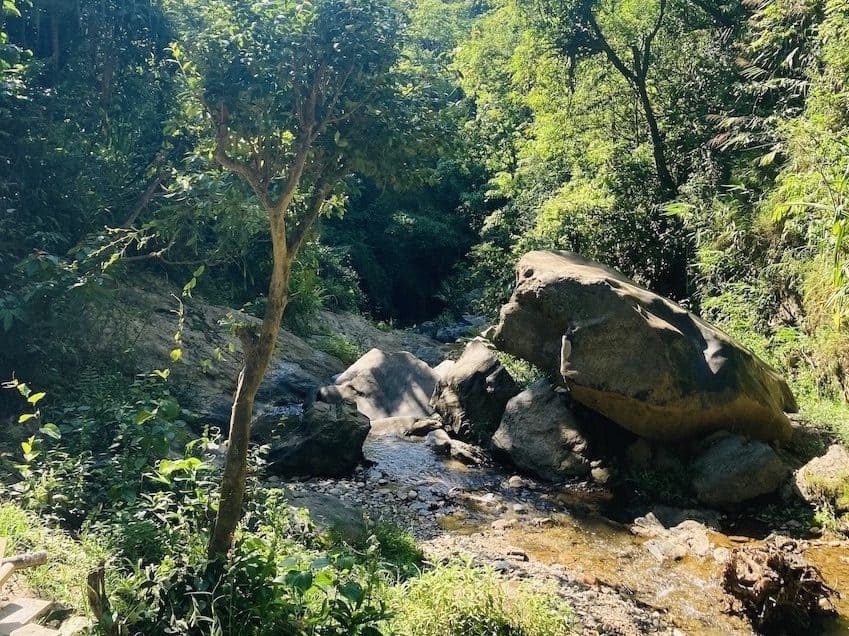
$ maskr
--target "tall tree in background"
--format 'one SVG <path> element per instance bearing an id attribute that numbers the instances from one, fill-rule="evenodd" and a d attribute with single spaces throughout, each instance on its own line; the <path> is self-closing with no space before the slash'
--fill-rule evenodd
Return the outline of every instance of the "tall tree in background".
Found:
<path id="1" fill-rule="evenodd" d="M 659 185 L 666 196 L 673 197 L 678 184 L 670 169 L 668 153 L 655 108 L 650 95 L 649 73 L 653 65 L 655 40 L 670 18 L 668 0 L 658 0 L 647 3 L 639 2 L 622 3 L 615 5 L 597 0 L 536 0 L 535 5 L 537 22 L 545 36 L 574 64 L 587 57 L 601 54 L 626 80 L 633 90 L 640 103 L 651 141 Z"/>
<path id="2" fill-rule="evenodd" d="M 368 170 L 373 159 L 382 155 L 381 142 L 388 137 L 387 118 L 382 109 L 395 94 L 393 70 L 399 51 L 400 16 L 389 0 L 322 0 L 298 4 L 285 0 L 261 2 L 195 0 L 189 3 L 175 1 L 171 8 L 184 30 L 179 44 L 174 45 L 174 55 L 183 70 L 187 89 L 186 116 L 211 132 L 199 142 L 198 152 L 207 153 L 223 168 L 247 186 L 268 218 L 273 263 L 262 325 L 239 328 L 245 356 L 234 401 L 218 512 L 209 546 L 210 556 L 217 557 L 229 551 L 242 511 L 247 469 L 247 456 L 254 399 L 272 356 L 288 299 L 289 280 L 295 258 L 338 181 L 348 172 Z"/>

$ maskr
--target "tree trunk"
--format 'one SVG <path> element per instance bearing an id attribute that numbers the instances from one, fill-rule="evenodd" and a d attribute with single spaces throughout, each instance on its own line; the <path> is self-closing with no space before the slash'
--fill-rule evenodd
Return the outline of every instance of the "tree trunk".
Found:
<path id="1" fill-rule="evenodd" d="M 640 100 L 649 130 L 658 179 L 663 192 L 669 199 L 674 198 L 677 188 L 668 166 L 664 142 L 644 81 L 635 81 L 634 84 Z"/>
<path id="2" fill-rule="evenodd" d="M 273 267 L 263 322 L 258 334 L 253 328 L 240 331 L 244 352 L 244 366 L 240 374 L 231 415 L 229 436 L 218 511 L 207 553 L 212 560 L 226 555 L 232 545 L 235 529 L 241 519 L 248 465 L 247 458 L 255 397 L 271 359 L 279 332 L 281 322 L 288 300 L 288 286 L 294 254 L 287 249 L 284 215 L 280 213 L 270 212 L 273 259 Z"/>

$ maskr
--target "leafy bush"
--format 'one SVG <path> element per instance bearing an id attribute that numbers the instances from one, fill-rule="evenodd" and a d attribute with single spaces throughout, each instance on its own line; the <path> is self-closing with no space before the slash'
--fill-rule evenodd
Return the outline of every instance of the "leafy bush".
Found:
<path id="1" fill-rule="evenodd" d="M 394 591 L 392 606 L 394 616 L 389 625 L 389 633 L 405 636 L 562 636 L 571 632 L 574 616 L 567 604 L 556 596 L 534 589 L 529 583 L 509 584 L 500 580 L 492 571 L 477 569 L 468 564 L 457 564 L 437 568 L 403 584 Z"/>

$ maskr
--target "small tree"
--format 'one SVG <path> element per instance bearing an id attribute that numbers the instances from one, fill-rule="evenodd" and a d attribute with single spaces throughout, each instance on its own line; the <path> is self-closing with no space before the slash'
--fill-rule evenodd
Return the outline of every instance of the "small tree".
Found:
<path id="1" fill-rule="evenodd" d="M 271 359 L 288 299 L 289 279 L 296 256 L 339 180 L 351 171 L 365 170 L 377 163 L 389 131 L 385 112 L 397 92 L 393 69 L 398 58 L 399 15 L 390 0 L 264 0 L 173 0 L 169 7 L 183 35 L 172 50 L 186 81 L 185 117 L 206 124 L 197 148 L 246 185 L 268 218 L 271 241 L 272 266 L 264 318 L 259 329 L 243 326 L 238 332 L 245 353 L 233 405 L 219 507 L 209 546 L 211 558 L 227 553 L 242 513 L 247 467 L 247 455 L 255 396 Z"/>

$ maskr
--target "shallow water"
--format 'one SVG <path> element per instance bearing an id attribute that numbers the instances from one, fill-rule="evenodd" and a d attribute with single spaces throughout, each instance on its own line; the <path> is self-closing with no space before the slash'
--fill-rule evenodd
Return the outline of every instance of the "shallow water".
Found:
<path id="1" fill-rule="evenodd" d="M 562 565 L 570 575 L 591 585 L 596 583 L 611 586 L 647 605 L 663 611 L 672 623 L 689 634 L 752 634 L 748 621 L 725 612 L 730 600 L 721 588 L 722 565 L 709 555 L 704 558 L 689 556 L 679 561 L 660 562 L 642 545 L 645 540 L 632 534 L 627 526 L 614 522 L 592 511 L 605 502 L 577 489 L 554 490 L 548 485 L 538 484 L 520 500 L 539 513 L 552 514 L 557 523 L 537 528 L 524 524 L 506 531 L 507 541 L 541 563 Z M 428 485 L 435 490 L 452 490 L 478 494 L 467 502 L 465 509 L 439 519 L 439 527 L 445 533 L 460 535 L 489 531 L 489 521 L 497 516 L 514 516 L 503 506 L 489 509 L 490 516 L 475 503 L 497 493 L 500 502 L 519 501 L 517 491 L 505 488 L 505 481 L 509 474 L 495 466 L 472 467 L 439 456 L 419 438 L 405 438 L 395 426 L 374 427 L 364 446 L 364 455 L 384 474 L 400 481 Z M 836 604 L 841 616 L 818 632 L 831 636 L 849 635 L 849 549 L 844 545 L 835 547 L 814 546 L 807 553 L 809 560 L 820 568 L 827 583 L 845 595 Z M 747 540 L 712 532 L 709 539 L 715 548 L 732 548 Z"/>
<path id="2" fill-rule="evenodd" d="M 422 483 L 466 490 L 480 490 L 488 488 L 497 488 L 500 481 L 504 478 L 502 473 L 490 467 L 468 466 L 461 462 L 440 456 L 424 443 L 423 438 L 404 437 L 399 427 L 390 425 L 373 426 L 363 447 L 363 452 L 366 459 L 374 464 L 376 469 L 400 481 Z"/>

